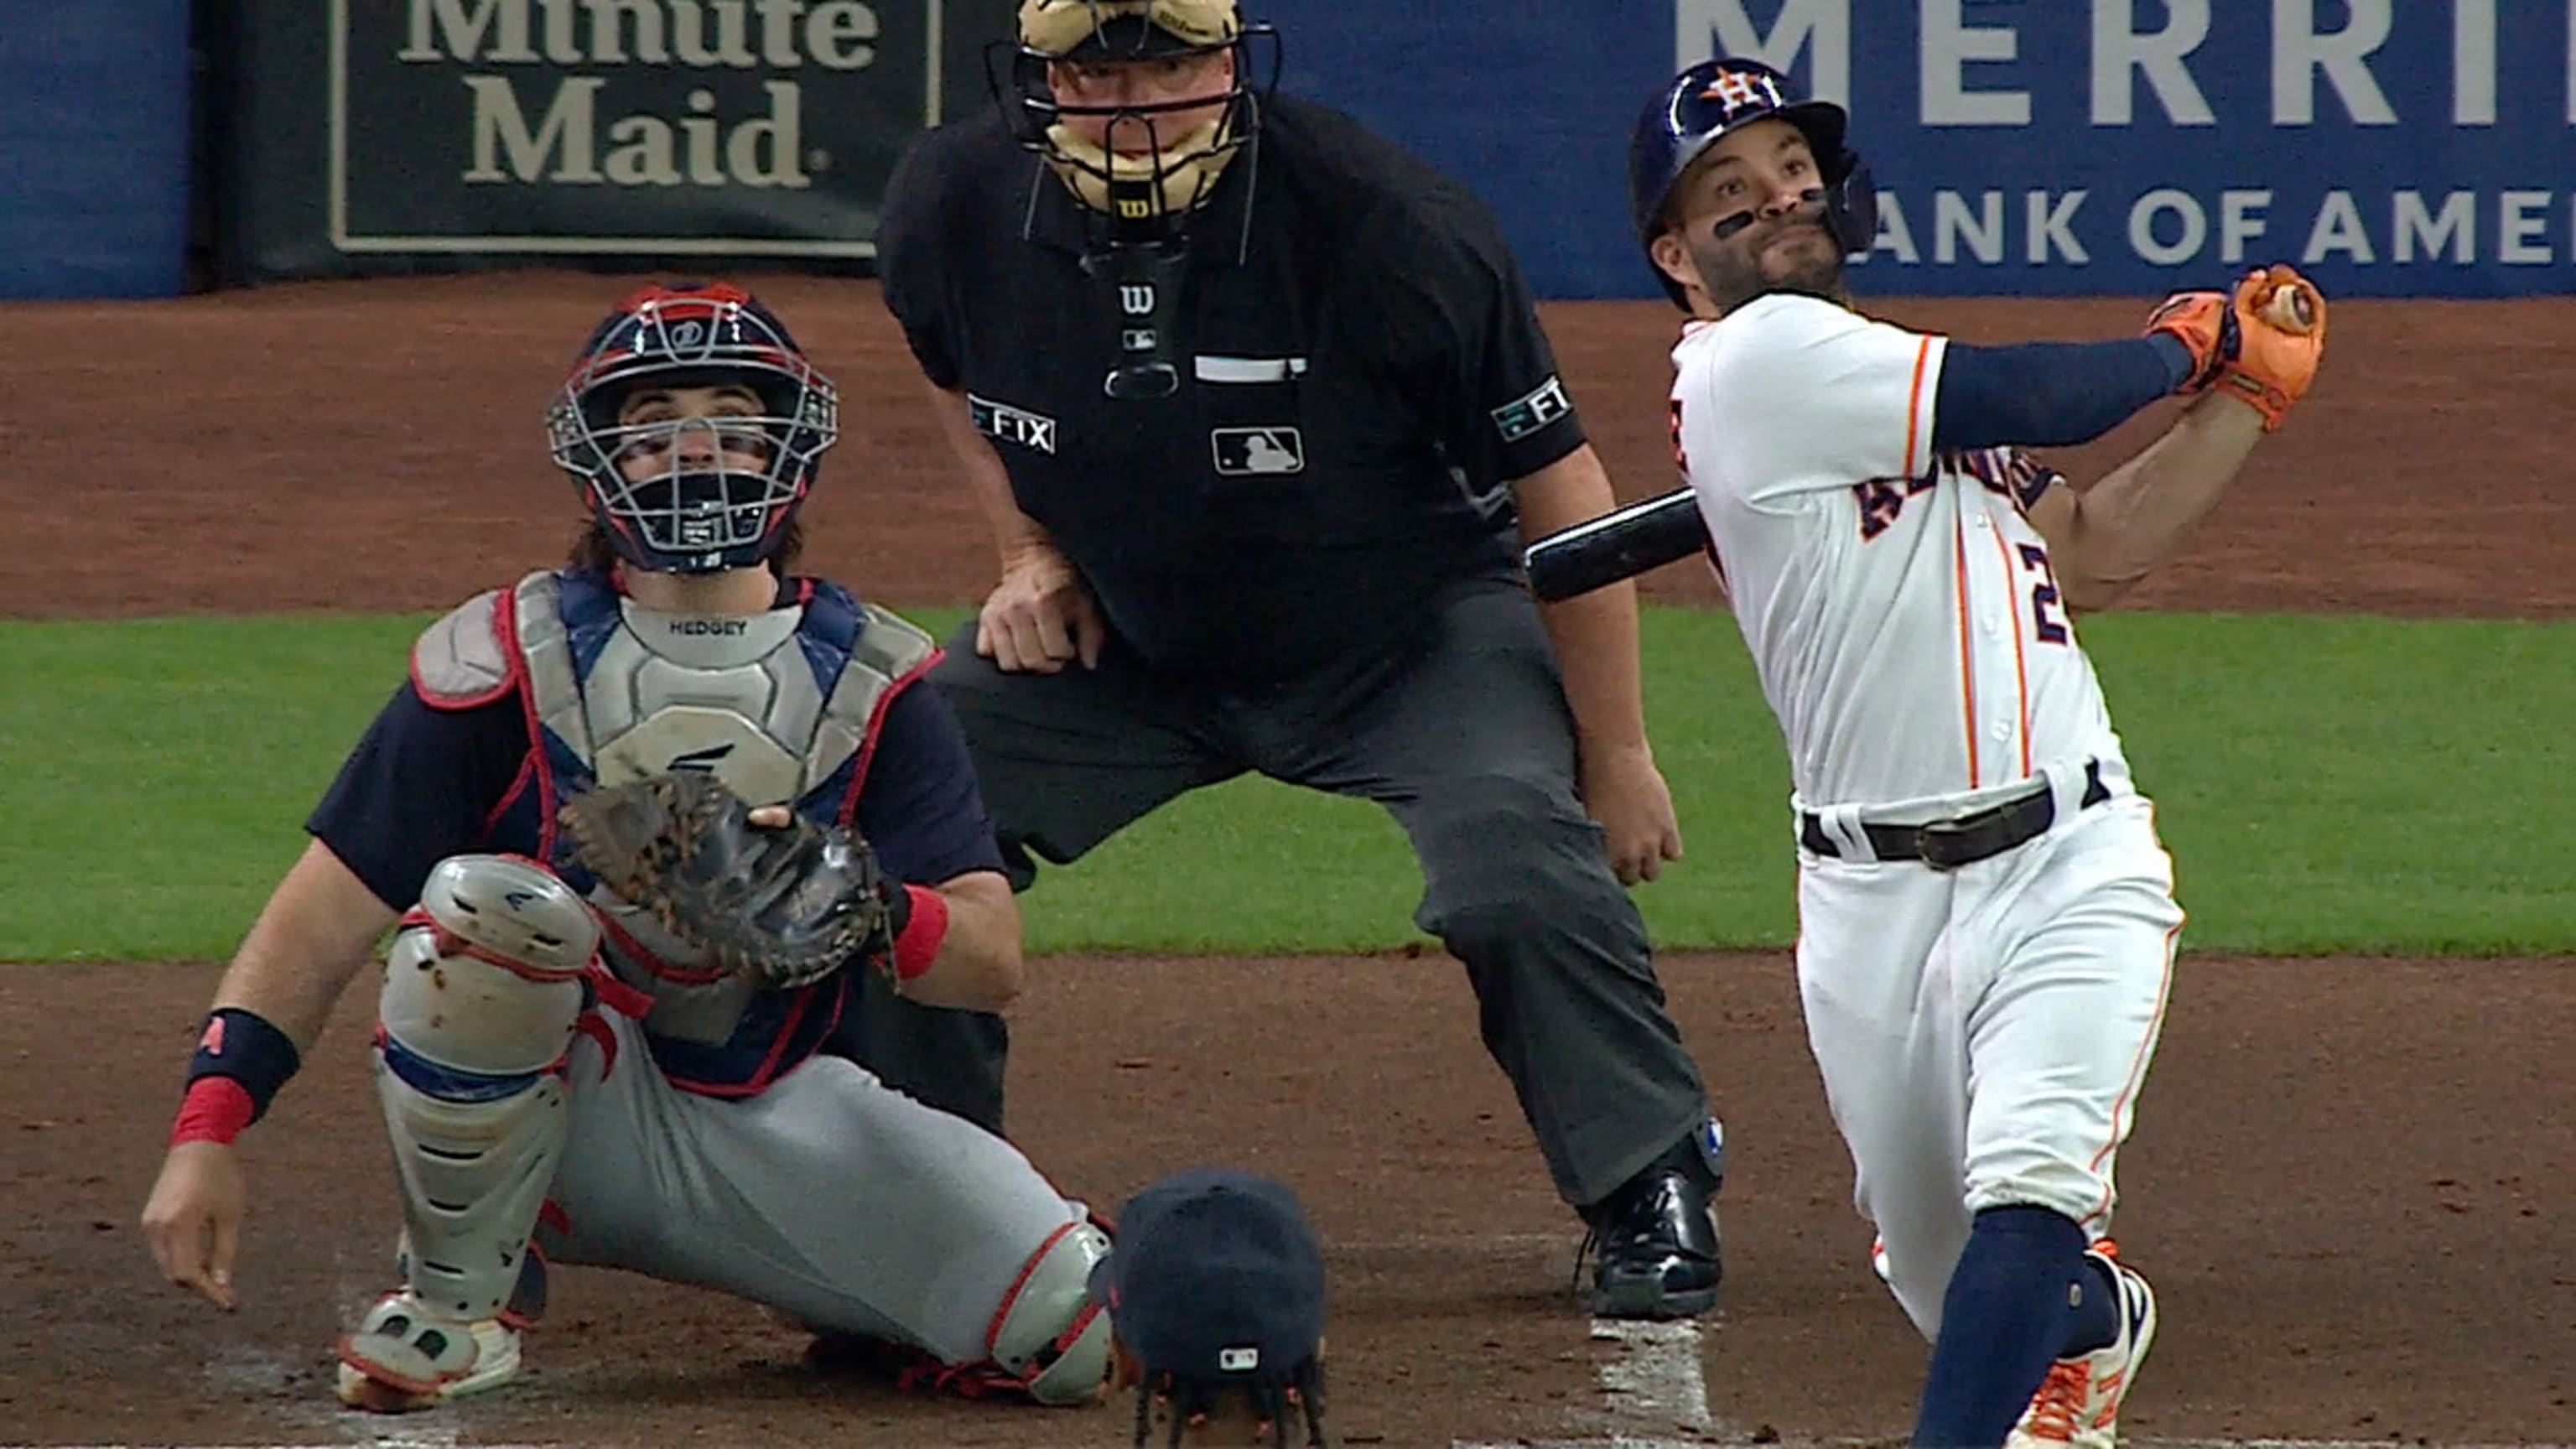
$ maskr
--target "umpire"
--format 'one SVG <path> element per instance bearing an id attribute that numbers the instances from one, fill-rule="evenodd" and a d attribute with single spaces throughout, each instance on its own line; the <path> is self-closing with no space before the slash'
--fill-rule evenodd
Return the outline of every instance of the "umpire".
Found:
<path id="1" fill-rule="evenodd" d="M 1721 1271 L 1713 1211 L 1723 1142 L 1653 972 L 1641 917 L 1623 888 L 1680 855 L 1672 804 L 1643 734 L 1633 590 L 1623 585 L 1540 611 L 1516 572 L 1517 544 L 1615 506 L 1496 222 L 1469 192 L 1338 113 L 1253 83 L 1256 51 L 1276 70 L 1276 34 L 1240 23 L 1234 0 L 1024 0 L 1005 105 L 919 140 L 893 177 L 879 234 L 882 291 L 935 391 L 937 413 L 999 546 L 1000 582 L 933 677 L 960 715 L 1016 886 L 1069 861 L 1178 794 L 1250 772 L 1383 804 L 1411 838 L 1426 884 L 1415 919 L 1466 964 L 1487 1048 L 1511 1080 L 1559 1189 L 1595 1233 L 1593 1312 L 1620 1317 L 1685 1317 L 1712 1305 Z M 876 998 L 863 1009 L 864 1056 L 894 1083 L 999 1130 L 1006 1038 L 1000 1021 Z"/>

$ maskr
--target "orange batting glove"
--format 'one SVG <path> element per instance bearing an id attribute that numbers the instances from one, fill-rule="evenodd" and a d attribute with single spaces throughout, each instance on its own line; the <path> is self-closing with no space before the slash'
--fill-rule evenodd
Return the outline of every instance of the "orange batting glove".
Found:
<path id="1" fill-rule="evenodd" d="M 2236 356 L 2222 364 L 2212 386 L 2245 400 L 2264 415 L 2265 432 L 2278 430 L 2289 408 L 2311 388 L 2320 363 L 2328 329 L 2325 299 L 2315 285 L 2286 264 L 2252 271 L 2236 286 L 2231 309 L 2238 322 L 2241 342 Z"/>
<path id="2" fill-rule="evenodd" d="M 2286 264 L 2252 270 L 2230 292 L 2190 291 L 2171 294 L 2150 314 L 2145 332 L 2172 334 L 2191 351 L 2195 370 L 2176 392 L 2189 397 L 2217 387 L 2255 407 L 2262 415 L 2266 432 L 2278 430 L 2288 410 L 2311 386 L 2322 354 L 2326 331 L 2326 303 L 2315 286 Z"/>

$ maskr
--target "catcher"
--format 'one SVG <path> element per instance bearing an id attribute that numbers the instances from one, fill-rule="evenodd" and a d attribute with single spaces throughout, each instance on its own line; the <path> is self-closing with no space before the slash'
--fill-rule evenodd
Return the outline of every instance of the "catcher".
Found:
<path id="1" fill-rule="evenodd" d="M 794 576 L 799 510 L 837 433 L 836 394 L 769 310 L 732 285 L 637 290 L 590 337 L 548 417 L 555 459 L 578 483 L 592 517 L 569 565 L 475 597 L 418 638 L 410 670 L 306 823 L 313 840 L 271 896 L 216 992 L 142 1227 L 167 1278 L 228 1309 L 246 1196 L 235 1138 L 271 1104 L 390 925 L 372 1060 L 404 1209 L 399 1288 L 380 1299 L 339 1346 L 338 1393 L 351 1406 L 398 1412 L 501 1386 L 520 1372 L 522 1335 L 543 1308 L 546 1261 L 601 1265 L 733 1293 L 821 1331 L 917 1349 L 931 1383 L 972 1391 L 1003 1384 L 1047 1404 L 1097 1403 L 1112 1361 L 1109 1325 L 1086 1291 L 1107 1239 L 1009 1143 L 818 1050 L 870 971 L 916 1002 L 997 1010 L 1021 985 L 1019 920 L 956 724 L 935 692 L 914 687 L 937 653 L 915 628 L 827 581 Z"/>

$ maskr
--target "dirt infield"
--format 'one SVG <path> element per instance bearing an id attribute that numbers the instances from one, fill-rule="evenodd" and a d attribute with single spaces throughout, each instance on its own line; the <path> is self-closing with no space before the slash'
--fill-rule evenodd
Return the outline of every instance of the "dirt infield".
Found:
<path id="1" fill-rule="evenodd" d="M 1427 1446 L 1611 1432 L 1721 1441 L 1899 1433 L 1923 1351 L 1865 1265 L 1867 1241 L 1805 1049 L 1785 957 L 1667 957 L 1674 1007 L 1731 1127 L 1729 1304 L 1699 1345 L 1708 1425 L 1605 1409 L 1597 1344 L 1568 1289 L 1578 1233 L 1552 1197 L 1501 1076 L 1483 1058 L 1463 977 L 1445 960 L 1047 960 L 1019 1017 L 1014 1133 L 1067 1191 L 1105 1206 L 1176 1165 L 1231 1160 L 1298 1182 L 1328 1239 L 1334 1286 L 1335 1428 L 1353 1445 Z M 2188 954 L 2124 1179 L 2123 1239 L 2162 1291 L 2166 1328 L 2128 1422 L 2142 1436 L 2531 1444 L 2576 1442 L 2576 1141 L 2563 1036 L 2576 1014 L 2576 962 L 2249 961 Z M 294 286 L 145 306 L 29 305 L 1 310 L 0 384 L 33 403 L 0 414 L 10 472 L 0 616 L 438 607 L 556 557 L 576 522 L 574 498 L 544 460 L 538 415 L 570 348 L 621 284 L 598 276 L 536 275 Z M 397 1207 L 363 1057 L 363 991 L 244 1151 L 255 1194 L 238 1315 L 216 1315 L 158 1284 L 134 1227 L 214 966 L 0 969 L 0 1306 L 0 1443 L 371 1443 L 327 1398 L 329 1341 L 385 1279 Z M 2557 303 L 2339 304 L 2324 383 L 2145 600 L 2150 606 L 2576 617 L 2576 508 L 2552 450 L 2576 406 L 2530 400 L 2576 310 Z M 1077 1446 L 1124 1444 L 1127 1417 L 927 1402 L 801 1364 L 798 1340 L 741 1304 L 620 1274 L 565 1271 L 523 1391 L 436 1416 L 412 1442 Z M 811 564 L 899 605 L 975 598 L 992 568 L 972 506 L 948 475 L 914 375 L 867 283 L 758 279 L 843 389 L 850 430 L 812 510 Z M 1657 305 L 1550 308 L 1569 380 L 1626 498 L 1670 486 L 1661 399 L 1672 316 Z M 1888 313 L 1983 341 L 2130 329 L 2144 303 L 1911 303 Z M 2060 460 L 2079 476 L 2142 440 L 2147 420 Z M 1693 566 L 1648 581 L 1665 598 L 1707 597 Z"/>
<path id="2" fill-rule="evenodd" d="M 2576 1117 L 2566 1112 L 2564 1030 L 2576 1013 L 2576 972 L 2563 963 L 2240 962 L 2189 956 L 2124 1174 L 2123 1236 L 2163 1296 L 2165 1328 L 2133 1409 L 2136 1433 L 2195 1438 L 2285 1436 L 2469 1443 L 2576 1442 L 2576 1271 L 2568 1267 Z M 1329 1244 L 1337 1427 L 1355 1445 L 1417 1446 L 1566 1434 L 1599 1407 L 1593 1345 L 1567 1285 L 1577 1237 L 1554 1202 L 1499 1073 L 1482 1062 L 1463 976 L 1440 959 L 1234 963 L 1086 958 L 1048 961 L 1020 1017 L 1013 1132 L 1068 1193 L 1107 1204 L 1171 1166 L 1230 1159 L 1299 1183 Z M 0 1301 L 12 1305 L 0 1367 L 0 1440 L 39 1443 L 328 1443 L 350 1435 L 328 1408 L 327 1349 L 340 1324 L 385 1284 L 398 1206 L 364 1066 L 365 1003 L 354 992 L 310 1069 L 245 1141 L 255 1200 L 234 1317 L 160 1287 L 133 1224 L 156 1166 L 170 1088 L 216 974 L 211 967 L 58 967 L 0 971 L 0 1142 L 7 1141 Z M 1822 1107 L 1784 958 L 1691 956 L 1665 961 L 1679 1023 L 1715 1081 L 1737 1159 L 1726 1197 L 1731 1297 L 1702 1355 L 1710 1410 L 1734 1425 L 1816 1435 L 1902 1433 L 1923 1351 L 1865 1263 L 1869 1229 L 1849 1210 L 1847 1168 Z M 1124 1444 L 1125 1417 L 898 1400 L 876 1384 L 803 1372 L 798 1341 L 738 1304 L 616 1273 L 564 1270 L 525 1391 L 439 1415 L 470 1442 L 1083 1446 Z"/>
<path id="3" fill-rule="evenodd" d="M 624 284 L 601 276 L 532 274 L 291 285 L 156 304 L 24 304 L 1 310 L 0 385 L 35 404 L 0 413 L 0 454 L 13 462 L 7 550 L 0 550 L 0 616 L 443 607 L 514 569 L 552 562 L 575 528 L 577 500 L 545 458 L 540 416 L 575 346 Z M 2576 499 L 2565 486 L 2561 441 L 2576 434 L 2576 401 L 2549 386 L 2576 331 L 2576 298 L 2521 302 L 2339 302 L 2319 387 L 2257 456 L 2186 553 L 2137 594 L 2144 607 L 2576 616 Z M 980 598 L 994 567 L 980 520 L 949 471 L 904 344 L 869 283 L 780 276 L 754 279 L 842 389 L 846 432 L 809 511 L 813 563 L 880 601 L 912 605 Z M 1658 302 L 1551 306 L 1546 315 L 1570 386 L 1626 500 L 1674 487 L 1664 403 L 1676 314 Z M 1948 300 L 1890 304 L 1890 317 L 1984 342 L 2119 335 L 2144 317 L 2144 301 L 2020 302 Z M 2055 459 L 2081 480 L 2145 442 L 2163 414 L 2154 410 L 2098 443 Z M 1662 597 L 1707 599 L 1705 569 L 1682 563 L 1646 581 Z"/>

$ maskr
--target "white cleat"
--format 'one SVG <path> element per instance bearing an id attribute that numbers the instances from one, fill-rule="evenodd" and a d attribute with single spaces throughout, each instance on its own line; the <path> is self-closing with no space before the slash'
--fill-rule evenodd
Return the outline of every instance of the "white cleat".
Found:
<path id="1" fill-rule="evenodd" d="M 449 1400 L 498 1388 L 516 1377 L 521 1366 L 520 1334 L 495 1318 L 468 1323 L 437 1314 L 407 1289 L 385 1295 L 369 1312 L 358 1329 L 339 1344 L 338 1397 L 348 1406 L 374 1412 L 397 1413 L 433 1408 Z"/>
<path id="2" fill-rule="evenodd" d="M 1874 1237 L 1870 1251 L 1871 1265 L 1875 1276 L 1883 1283 L 1892 1285 L 1890 1264 L 1883 1237 Z"/>
<path id="3" fill-rule="evenodd" d="M 2113 1246 L 2107 1240 L 2088 1251 L 2088 1256 L 2105 1264 L 2120 1292 L 2119 1333 L 2113 1343 L 2090 1353 L 2058 1361 L 2007 1440 L 2005 1449 L 2116 1449 L 2118 1416 L 2157 1330 L 2155 1295 L 2144 1277 L 2118 1263 Z"/>

